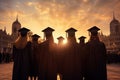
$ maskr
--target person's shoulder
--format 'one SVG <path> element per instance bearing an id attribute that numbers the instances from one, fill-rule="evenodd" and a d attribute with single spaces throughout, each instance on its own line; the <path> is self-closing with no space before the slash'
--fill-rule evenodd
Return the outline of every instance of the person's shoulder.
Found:
<path id="1" fill-rule="evenodd" d="M 39 44 L 38 43 L 38 47 L 44 47 L 48 46 L 48 41 L 45 41 Z"/>
<path id="2" fill-rule="evenodd" d="M 33 45 L 32 44 L 32 42 L 28 41 L 27 44 L 29 46 Z"/>
<path id="3" fill-rule="evenodd" d="M 47 41 L 45 41 L 39 44 L 40 45 L 46 45 L 47 43 Z"/>
<path id="4" fill-rule="evenodd" d="M 99 44 L 99 45 L 103 45 L 104 46 L 105 45 L 104 42 L 100 41 Z"/>
<path id="5" fill-rule="evenodd" d="M 100 41 L 101 44 L 104 44 L 104 42 Z"/>
<path id="6" fill-rule="evenodd" d="M 93 46 L 93 47 L 97 45 L 101 45 L 101 42 L 97 41 L 90 41 L 86 43 L 85 46 L 88 47 Z"/>
<path id="7" fill-rule="evenodd" d="M 85 45 L 86 46 L 90 45 L 92 43 L 90 42 L 86 42 Z"/>

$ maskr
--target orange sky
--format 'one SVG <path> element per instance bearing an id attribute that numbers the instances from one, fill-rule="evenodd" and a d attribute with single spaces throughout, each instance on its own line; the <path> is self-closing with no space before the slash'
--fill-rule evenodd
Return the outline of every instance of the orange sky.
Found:
<path id="1" fill-rule="evenodd" d="M 51 27 L 55 30 L 53 34 L 55 38 L 55 42 L 57 37 L 62 36 L 65 38 L 66 35 L 65 30 L 71 27 L 72 27 L 78 30 L 76 33 L 76 38 L 77 38 L 83 35 L 87 37 L 87 41 L 89 39 L 87 29 L 95 25 L 99 27 L 104 34 L 107 35 L 109 34 L 109 24 L 112 19 L 112 14 L 114 10 L 115 12 L 116 17 L 120 22 L 120 0 L 0 0 L 0 29 L 4 29 L 4 26 L 6 26 L 8 34 L 9 33 L 11 33 L 11 29 L 13 21 L 15 21 L 16 17 L 17 13 L 18 14 L 19 22 L 20 22 L 22 26 L 29 28 L 33 33 L 38 34 L 43 37 L 43 33 L 41 31 L 47 27 Z"/>

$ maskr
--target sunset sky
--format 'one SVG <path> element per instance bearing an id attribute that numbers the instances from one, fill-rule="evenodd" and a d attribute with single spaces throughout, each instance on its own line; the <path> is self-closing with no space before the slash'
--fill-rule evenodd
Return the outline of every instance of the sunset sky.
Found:
<path id="1" fill-rule="evenodd" d="M 44 29 L 49 26 L 50 27 L 56 30 L 54 32 L 55 39 L 60 36 L 62 36 L 65 38 L 66 35 L 65 30 L 66 30 L 71 27 L 72 27 L 78 30 L 76 33 L 76 38 L 77 38 L 83 35 L 87 37 L 87 41 L 89 39 L 87 29 L 95 25 L 98 26 L 105 35 L 109 35 L 109 24 L 112 19 L 113 11 L 115 12 L 115 16 L 120 22 L 120 0 L 0 0 L 0 29 L 4 29 L 5 26 L 7 28 L 7 32 L 11 34 L 12 23 L 16 20 L 16 17 L 18 13 L 18 18 L 21 25 L 30 29 L 31 29 L 32 32 L 39 35 L 43 37 L 43 33 L 41 31 Z"/>

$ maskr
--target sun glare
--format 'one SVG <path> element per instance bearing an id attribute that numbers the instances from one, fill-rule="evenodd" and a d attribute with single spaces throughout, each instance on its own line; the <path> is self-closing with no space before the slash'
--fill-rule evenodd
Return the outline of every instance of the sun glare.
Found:
<path id="1" fill-rule="evenodd" d="M 60 80 L 60 77 L 58 73 L 57 78 L 57 80 Z"/>
<path id="2" fill-rule="evenodd" d="M 63 42 L 63 44 L 67 44 L 67 40 L 66 38 Z"/>

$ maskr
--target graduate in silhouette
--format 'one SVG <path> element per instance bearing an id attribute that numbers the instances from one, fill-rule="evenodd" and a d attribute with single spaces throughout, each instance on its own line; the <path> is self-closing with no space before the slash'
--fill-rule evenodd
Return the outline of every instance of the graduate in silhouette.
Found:
<path id="1" fill-rule="evenodd" d="M 60 78 L 60 80 L 62 80 L 63 69 L 63 65 L 65 50 L 64 52 L 65 45 L 63 41 L 64 41 L 64 38 L 61 36 L 57 38 L 58 40 L 57 50 L 56 57 L 55 56 L 57 63 L 57 74 L 59 74 Z"/>
<path id="2" fill-rule="evenodd" d="M 40 73 L 39 79 L 42 80 L 57 80 L 57 65 L 55 59 L 56 47 L 56 43 L 55 45 L 53 37 L 52 32 L 55 30 L 49 27 L 48 27 L 45 29 L 41 31 L 44 32 L 44 42 L 42 42 L 39 46 L 40 59 L 39 62 L 40 60 L 39 65 L 39 75 Z"/>
<path id="3" fill-rule="evenodd" d="M 64 38 L 61 36 L 57 38 L 58 40 L 58 44 L 59 46 L 64 44 L 63 40 L 64 42 Z"/>
<path id="4" fill-rule="evenodd" d="M 32 80 L 36 80 L 39 74 L 38 71 L 39 57 L 39 55 L 37 51 L 39 45 L 38 40 L 40 37 L 39 35 L 35 34 L 33 35 L 32 36 L 32 43 L 31 41 L 32 45 L 32 52 L 31 63 L 31 67 L 30 65 L 31 69 L 31 73 L 30 77 L 31 75 L 31 80 L 34 79 Z"/>
<path id="5" fill-rule="evenodd" d="M 80 62 L 81 62 L 81 64 L 79 66 L 81 65 L 81 68 L 82 68 L 82 77 L 84 76 L 84 69 L 86 68 L 83 66 L 85 64 L 84 61 L 85 61 L 85 38 L 86 38 L 85 36 L 82 36 L 78 38 L 79 39 L 78 48 L 79 49 L 79 54 L 80 54 Z M 81 64 L 82 64 L 82 65 Z"/>
<path id="6" fill-rule="evenodd" d="M 81 36 L 79 39 L 78 37 L 79 41 L 79 47 L 83 48 L 85 45 L 85 39 L 86 37 L 85 36 Z"/>
<path id="7" fill-rule="evenodd" d="M 14 60 L 13 69 L 12 80 L 28 80 L 28 77 L 30 73 L 30 65 L 31 51 L 31 44 L 32 43 L 28 42 L 28 39 L 27 34 L 30 30 L 26 28 L 22 28 L 18 30 L 19 32 L 20 33 L 18 38 L 15 42 L 13 46 L 13 62 Z"/>
<path id="8" fill-rule="evenodd" d="M 66 30 L 67 36 L 67 43 L 64 51 L 65 51 L 64 55 L 65 54 L 64 56 L 63 67 L 63 80 L 82 80 L 81 68 L 80 55 L 78 49 L 78 45 L 76 41 L 75 33 L 77 30 L 73 28 L 68 28 L 70 29 Z"/>
<path id="9" fill-rule="evenodd" d="M 86 43 L 85 50 L 86 51 L 85 54 L 86 59 L 85 62 L 85 67 L 84 65 L 85 69 L 85 80 L 107 80 L 107 76 L 106 65 L 106 49 L 104 43 L 100 41 L 98 36 L 98 32 L 100 29 L 98 27 L 94 26 L 91 28 L 87 30 L 90 32 L 90 40 Z"/>

